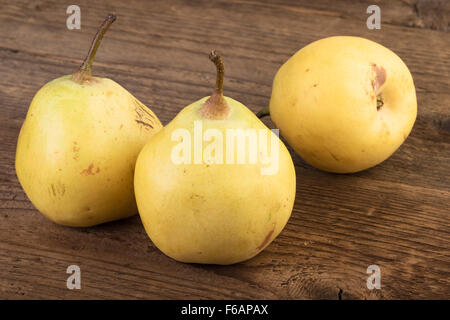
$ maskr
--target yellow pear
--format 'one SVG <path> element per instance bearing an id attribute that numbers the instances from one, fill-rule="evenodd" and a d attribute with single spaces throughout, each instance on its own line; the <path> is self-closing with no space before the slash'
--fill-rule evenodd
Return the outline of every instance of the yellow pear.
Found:
<path id="1" fill-rule="evenodd" d="M 186 107 L 166 126 L 149 140 L 138 156 L 135 173 L 135 193 L 141 219 L 151 240 L 165 254 L 179 261 L 193 263 L 218 264 L 232 264 L 252 258 L 268 246 L 283 229 L 289 218 L 293 207 L 296 183 L 294 166 L 289 153 L 276 134 L 271 131 L 244 105 L 222 94 L 224 70 L 222 59 L 213 51 L 209 58 L 216 64 L 217 72 L 216 88 L 211 96 L 203 98 Z"/>
<path id="2" fill-rule="evenodd" d="M 388 158 L 400 146 L 410 133 L 416 118 L 417 108 L 415 89 L 412 77 L 406 65 L 395 53 L 381 45 L 369 40 L 357 37 L 339 36 L 322 39 L 312 43 L 300 50 L 281 67 L 275 76 L 269 108 L 271 117 L 285 139 L 306 162 L 322 170 L 339 173 L 350 173 L 366 169 L 376 165 Z"/>
<path id="3" fill-rule="evenodd" d="M 19 135 L 16 153 L 16 172 L 20 182 L 27 195 L 36 208 L 48 218 L 59 224 L 70 226 L 90 226 L 130 216 L 137 213 L 133 189 L 133 177 L 135 162 L 141 149 L 150 137 L 163 126 L 153 113 L 121 86 L 110 79 L 91 76 L 92 62 L 104 33 L 115 19 L 115 15 L 108 15 L 94 39 L 88 55 L 78 71 L 71 75 L 64 76 L 49 82 L 40 89 L 33 99 Z"/>

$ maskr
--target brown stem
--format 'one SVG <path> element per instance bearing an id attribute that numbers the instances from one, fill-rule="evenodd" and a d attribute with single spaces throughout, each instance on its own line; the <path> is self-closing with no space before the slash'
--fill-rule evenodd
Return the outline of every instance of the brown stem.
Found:
<path id="1" fill-rule="evenodd" d="M 87 55 L 81 66 L 79 68 L 73 75 L 73 80 L 78 83 L 82 83 L 91 77 L 92 69 L 92 65 L 97 51 L 100 45 L 102 39 L 104 35 L 112 23 L 116 20 L 116 16 L 113 14 L 108 14 L 108 15 L 99 28 L 92 42 L 91 46 Z"/>
<path id="2" fill-rule="evenodd" d="M 226 101 L 223 96 L 223 92 L 224 70 L 225 70 L 223 61 L 220 55 L 214 50 L 209 54 L 209 59 L 215 64 L 217 72 L 216 79 L 216 86 L 213 92 L 209 98 L 205 102 L 201 108 L 202 115 L 206 118 L 211 119 L 225 119 L 228 115 L 230 109 Z"/>
<path id="3" fill-rule="evenodd" d="M 262 118 L 266 116 L 270 115 L 270 109 L 268 104 L 266 107 L 265 107 L 256 114 L 257 117 L 261 119 Z"/>
<path id="4" fill-rule="evenodd" d="M 222 61 L 221 55 L 220 57 L 214 49 L 213 51 L 211 51 L 209 55 L 209 59 L 215 64 L 217 72 L 216 77 L 216 92 L 221 95 L 223 94 L 223 90 L 224 72 L 225 71 L 224 66 L 223 59 Z"/>
<path id="5" fill-rule="evenodd" d="M 384 102 L 380 94 L 378 97 L 377 95 L 377 111 L 379 111 L 384 104 Z"/>

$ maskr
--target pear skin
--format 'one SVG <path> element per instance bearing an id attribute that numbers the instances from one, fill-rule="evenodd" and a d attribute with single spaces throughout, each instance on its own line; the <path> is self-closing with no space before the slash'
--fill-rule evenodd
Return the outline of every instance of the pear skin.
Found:
<path id="1" fill-rule="evenodd" d="M 203 98 L 186 107 L 166 126 L 149 140 L 139 155 L 136 165 L 135 178 L 135 193 L 140 215 L 146 231 L 153 242 L 162 252 L 174 259 L 182 262 L 226 265 L 240 262 L 252 258 L 269 245 L 283 229 L 289 218 L 293 207 L 296 185 L 295 170 L 290 154 L 279 138 L 264 125 L 249 109 L 239 102 L 223 95 L 219 79 L 218 86 L 212 96 Z M 270 174 L 262 174 L 262 170 L 269 166 L 261 162 L 227 163 L 225 152 L 219 157 L 218 148 L 214 150 L 210 147 L 222 137 L 226 139 L 229 129 L 262 131 L 272 138 L 269 150 L 274 145 L 279 156 L 278 168 Z M 192 163 L 187 161 L 180 163 L 177 159 L 178 147 L 191 138 L 190 147 L 184 151 L 191 155 Z M 200 125 L 204 134 L 202 154 L 196 154 L 199 149 L 193 146 Z M 207 132 L 214 133 L 215 139 L 207 139 Z M 220 78 L 220 68 L 218 68 L 218 78 Z"/>
<path id="2" fill-rule="evenodd" d="M 131 216 L 137 213 L 133 187 L 133 180 L 135 161 L 142 147 L 162 126 L 155 114 L 113 80 L 90 76 L 90 70 L 81 74 L 69 75 L 50 81 L 39 90 L 32 101 L 18 138 L 15 163 L 17 176 L 27 196 L 41 213 L 56 223 L 69 226 L 86 227 Z"/>
<path id="3" fill-rule="evenodd" d="M 407 138 L 413 127 L 417 113 L 417 101 L 413 79 L 407 66 L 394 52 L 379 44 L 361 37 L 335 36 L 315 41 L 298 51 L 279 69 L 274 79 L 270 104 L 270 116 L 283 137 L 306 162 L 319 169 L 337 173 L 352 173 L 367 169 L 381 163 L 393 154 Z"/>

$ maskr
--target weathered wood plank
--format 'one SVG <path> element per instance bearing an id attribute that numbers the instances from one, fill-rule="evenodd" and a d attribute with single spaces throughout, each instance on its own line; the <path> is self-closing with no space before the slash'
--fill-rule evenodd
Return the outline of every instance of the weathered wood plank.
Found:
<path id="1" fill-rule="evenodd" d="M 225 298 L 330 298 L 445 298 L 450 290 L 450 229 L 448 205 L 450 198 L 448 175 L 450 171 L 450 105 L 449 78 L 450 38 L 441 21 L 434 25 L 423 14 L 422 3 L 381 0 L 383 25 L 380 31 L 369 31 L 365 26 L 367 2 L 283 1 L 276 4 L 266 1 L 130 1 L 110 1 L 106 3 L 79 1 L 82 11 L 82 31 L 70 31 L 65 28 L 65 5 L 49 1 L 0 1 L 0 99 L 1 103 L 0 206 L 0 298 L 125 298 Z M 342 34 L 363 36 L 386 45 L 400 55 L 411 69 L 417 89 L 419 112 L 414 130 L 403 146 L 389 160 L 370 170 L 352 175 L 333 175 L 313 169 L 292 152 L 297 172 L 297 196 L 292 216 L 282 235 L 261 254 L 248 262 L 226 267 L 181 264 L 165 257 L 148 239 L 138 217 L 86 229 L 65 228 L 51 223 L 35 210 L 21 189 L 14 172 L 14 157 L 17 134 L 33 94 L 47 81 L 72 72 L 81 62 L 97 26 L 108 11 L 117 12 L 118 19 L 105 38 L 94 65 L 94 73 L 116 80 L 152 109 L 165 124 L 186 105 L 210 93 L 214 78 L 214 71 L 206 55 L 213 47 L 223 53 L 227 67 L 225 92 L 255 111 L 266 105 L 270 97 L 272 79 L 279 66 L 294 52 L 310 42 L 326 36 Z M 382 268 L 382 290 L 369 291 L 366 287 L 366 267 L 376 263 Z M 69 264 L 78 264 L 82 269 L 82 290 L 66 290 L 66 269 Z"/>

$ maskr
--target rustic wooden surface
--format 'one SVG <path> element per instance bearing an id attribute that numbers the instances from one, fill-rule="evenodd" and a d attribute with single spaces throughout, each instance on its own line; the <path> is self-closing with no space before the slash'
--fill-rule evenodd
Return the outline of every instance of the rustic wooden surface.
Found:
<path id="1" fill-rule="evenodd" d="M 82 13 L 81 30 L 70 31 L 65 27 L 67 1 L 12 1 L 0 0 L 0 100 L 1 104 L 0 207 L 0 298 L 17 299 L 62 298 L 66 299 L 119 298 L 180 298 L 357 299 L 450 298 L 450 229 L 449 214 L 450 186 L 450 87 L 449 76 L 450 46 L 448 1 L 281 1 L 277 2 L 249 0 L 219 1 L 77 1 Z M 208 266 L 179 263 L 163 255 L 148 239 L 138 217 L 85 229 L 68 228 L 54 224 L 39 214 L 26 197 L 17 180 L 14 168 L 15 149 L 18 133 L 33 95 L 47 81 L 74 71 L 82 61 L 97 27 L 108 12 L 117 13 L 118 19 L 106 36 L 96 58 L 94 73 L 116 80 L 152 109 L 165 125 L 186 105 L 210 93 L 214 80 L 214 71 L 206 55 L 214 47 L 223 54 L 227 66 L 225 92 L 256 112 L 268 103 L 273 76 L 283 62 L 300 48 L 317 39 L 333 35 L 358 35 L 377 41 L 398 53 L 409 67 L 415 80 L 419 108 L 417 121 L 409 138 L 391 158 L 375 168 L 354 175 L 337 175 L 321 172 L 307 165 L 292 152 L 297 174 L 297 196 L 292 216 L 284 231 L 265 251 L 250 261 L 231 266 Z M 381 6 L 382 30 L 366 29 L 366 7 L 374 2 Z M 66 267 L 72 264 L 80 265 L 82 273 L 82 290 L 66 289 Z M 366 268 L 373 264 L 380 265 L 382 289 L 370 291 L 366 286 Z M 264 122 L 273 127 L 268 118 Z"/>

